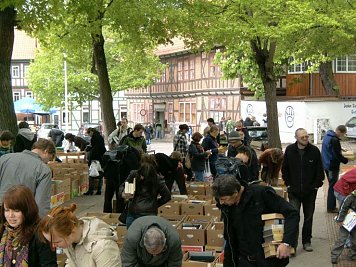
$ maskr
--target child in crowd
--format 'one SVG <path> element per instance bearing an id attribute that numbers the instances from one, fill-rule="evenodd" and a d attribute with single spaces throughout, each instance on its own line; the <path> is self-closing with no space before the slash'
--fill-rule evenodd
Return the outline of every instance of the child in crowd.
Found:
<path id="1" fill-rule="evenodd" d="M 344 248 L 345 243 L 350 235 L 351 243 L 350 250 L 348 256 L 351 261 L 356 261 L 356 225 L 350 232 L 343 227 L 343 223 L 347 214 L 350 209 L 356 212 L 356 189 L 351 194 L 346 197 L 341 206 L 338 216 L 336 218 L 336 222 L 340 225 L 339 232 L 339 236 L 335 243 L 333 248 L 331 252 L 331 263 L 336 264 Z"/>
<path id="2" fill-rule="evenodd" d="M 7 131 L 3 131 L 0 136 L 0 157 L 5 154 L 13 152 L 12 143 L 12 142 L 15 138 L 13 134 L 9 131 L 5 130 Z"/>

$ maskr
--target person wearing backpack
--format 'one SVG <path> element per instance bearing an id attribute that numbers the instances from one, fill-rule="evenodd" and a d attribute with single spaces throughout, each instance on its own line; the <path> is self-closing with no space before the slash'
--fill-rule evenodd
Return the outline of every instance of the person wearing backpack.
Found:
<path id="1" fill-rule="evenodd" d="M 255 181 L 259 179 L 259 170 L 260 168 L 258 160 L 256 153 L 252 148 L 245 145 L 244 144 L 241 135 L 238 131 L 233 131 L 229 133 L 228 140 L 229 143 L 227 156 L 230 157 L 236 157 L 240 151 L 246 152 L 244 151 L 246 150 L 247 151 L 248 159 L 245 163 L 248 169 L 248 181 L 250 182 Z"/>

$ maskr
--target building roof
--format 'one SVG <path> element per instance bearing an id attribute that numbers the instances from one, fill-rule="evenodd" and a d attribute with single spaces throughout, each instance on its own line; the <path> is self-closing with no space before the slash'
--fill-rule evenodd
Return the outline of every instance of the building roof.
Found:
<path id="1" fill-rule="evenodd" d="M 38 46 L 37 40 L 27 35 L 24 31 L 20 31 L 15 29 L 15 37 L 12 56 L 12 60 L 21 60 L 25 59 L 27 60 L 34 59 L 35 57 L 35 51 Z"/>
<path id="2" fill-rule="evenodd" d="M 172 40 L 173 44 L 163 45 L 159 45 L 155 51 L 154 53 L 158 56 L 163 56 L 181 52 L 187 51 L 190 49 L 186 47 L 183 40 L 179 38 L 173 38 Z"/>

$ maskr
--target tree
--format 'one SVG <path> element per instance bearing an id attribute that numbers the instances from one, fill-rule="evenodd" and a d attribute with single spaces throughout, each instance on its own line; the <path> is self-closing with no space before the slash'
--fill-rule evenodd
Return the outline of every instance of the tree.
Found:
<path id="1" fill-rule="evenodd" d="M 337 0 L 329 1 L 319 0 L 311 2 L 311 7 L 320 14 L 324 14 L 327 18 L 322 20 L 314 26 L 302 32 L 295 33 L 287 38 L 294 44 L 295 44 L 289 51 L 296 61 L 301 62 L 309 62 L 310 72 L 315 71 L 318 67 L 321 80 L 325 91 L 327 95 L 339 95 L 339 87 L 336 82 L 333 74 L 332 61 L 338 57 L 352 54 L 356 52 L 355 42 L 356 44 L 356 6 L 351 1 Z M 294 50 L 294 46 L 299 48 Z"/>
<path id="2" fill-rule="evenodd" d="M 193 46 L 198 46 L 209 49 L 217 45 L 226 47 L 227 51 L 223 54 L 234 66 L 237 71 L 234 73 L 246 72 L 246 60 L 250 62 L 247 65 L 258 70 L 259 76 L 263 85 L 268 121 L 269 144 L 273 147 L 281 147 L 279 132 L 276 93 L 276 80 L 278 71 L 285 60 L 290 57 L 293 53 L 303 49 L 292 42 L 293 36 L 302 34 L 320 25 L 332 23 L 326 14 L 317 9 L 312 1 L 302 1 L 292 0 L 288 1 L 276 0 L 240 0 L 230 1 L 198 0 L 186 4 L 186 9 L 182 14 L 184 21 L 188 22 L 186 26 L 182 25 L 182 33 Z"/>
<path id="3" fill-rule="evenodd" d="M 0 71 L 0 95 L 1 93 L 0 102 L 0 130 L 9 130 L 16 135 L 18 130 L 17 125 L 17 121 L 14 109 L 12 97 L 11 77 L 10 73 L 11 59 L 13 47 L 14 37 L 14 28 L 16 24 L 16 11 L 14 5 L 3 6 L 0 4 Z"/>
<path id="4" fill-rule="evenodd" d="M 106 41 L 105 46 L 109 75 L 112 86 L 112 91 L 115 92 L 129 88 L 133 88 L 145 86 L 151 84 L 158 75 L 160 70 L 163 66 L 150 50 L 144 51 L 138 51 L 120 41 L 120 37 L 114 33 L 106 31 L 105 34 Z M 49 43 L 53 45 L 43 46 L 36 54 L 35 61 L 31 63 L 28 78 L 29 85 L 41 103 L 47 108 L 54 107 L 64 107 L 64 89 L 63 66 L 64 57 L 61 49 L 52 44 L 58 43 L 54 37 Z M 90 47 L 87 49 L 75 50 L 67 50 L 66 56 L 67 66 L 68 93 L 70 96 L 72 107 L 75 108 L 90 100 L 98 100 L 99 93 L 98 86 L 98 76 L 90 72 L 92 63 Z"/>
<path id="5" fill-rule="evenodd" d="M 120 41 L 126 42 L 138 51 L 148 53 L 150 49 L 158 43 L 166 40 L 164 36 L 168 33 L 161 25 L 163 25 L 162 20 L 155 15 L 155 10 L 159 15 L 166 16 L 160 9 L 165 1 L 116 1 L 112 0 L 74 1 L 70 0 L 63 2 L 59 2 L 56 0 L 49 0 L 33 3 L 33 6 L 27 6 L 26 13 L 26 18 L 30 18 L 31 23 L 27 24 L 27 30 L 31 32 L 42 41 L 45 46 L 48 44 L 54 45 L 52 37 L 49 41 L 48 36 L 56 35 L 56 40 L 55 45 L 63 49 L 63 51 L 70 55 L 69 51 L 81 50 L 90 51 L 91 67 L 90 69 L 93 74 L 97 75 L 98 79 L 99 98 L 102 105 L 102 112 L 106 133 L 110 133 L 115 127 L 115 122 L 112 105 L 112 88 L 108 68 L 108 62 L 107 55 L 105 51 L 105 30 L 115 32 L 121 37 Z M 146 74 L 142 80 L 147 83 L 147 77 L 152 77 L 152 74 Z M 144 5 L 148 9 L 143 9 Z M 149 80 L 153 83 L 153 78 Z"/>

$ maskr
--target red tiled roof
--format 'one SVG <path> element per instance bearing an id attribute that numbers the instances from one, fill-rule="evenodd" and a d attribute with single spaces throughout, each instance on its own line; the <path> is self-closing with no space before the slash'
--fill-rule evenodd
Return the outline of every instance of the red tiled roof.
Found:
<path id="1" fill-rule="evenodd" d="M 185 47 L 183 40 L 178 38 L 173 38 L 172 40 L 173 44 L 163 45 L 159 45 L 155 51 L 154 53 L 158 56 L 160 56 L 167 55 L 175 53 L 189 50 L 189 48 Z"/>
<path id="2" fill-rule="evenodd" d="M 20 31 L 15 29 L 15 37 L 13 51 L 12 56 L 12 60 L 30 59 L 34 59 L 36 47 L 38 46 L 37 40 L 27 35 L 24 31 Z"/>

